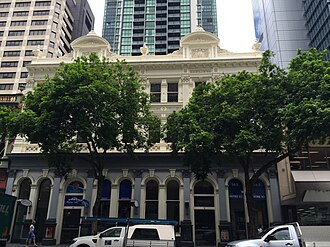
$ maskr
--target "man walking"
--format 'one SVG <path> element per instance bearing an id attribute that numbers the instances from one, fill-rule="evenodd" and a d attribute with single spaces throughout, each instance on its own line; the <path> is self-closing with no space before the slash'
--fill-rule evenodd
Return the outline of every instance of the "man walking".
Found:
<path id="1" fill-rule="evenodd" d="M 36 222 L 35 220 L 32 220 L 32 222 L 29 229 L 28 236 L 26 240 L 25 247 L 27 247 L 29 243 L 30 239 L 32 243 L 32 240 L 34 245 L 36 247 L 37 247 L 35 240 L 35 236 L 34 229 L 35 231 L 35 226 L 34 226 Z"/>

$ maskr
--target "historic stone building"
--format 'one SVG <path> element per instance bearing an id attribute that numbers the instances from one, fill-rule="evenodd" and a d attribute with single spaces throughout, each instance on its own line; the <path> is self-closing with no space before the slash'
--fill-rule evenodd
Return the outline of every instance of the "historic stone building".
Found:
<path id="1" fill-rule="evenodd" d="M 214 245 L 245 236 L 246 228 L 245 214 L 247 210 L 243 199 L 244 185 L 243 172 L 235 162 L 216 167 L 205 181 L 197 181 L 188 168 L 182 165 L 182 156 L 172 156 L 168 143 L 160 142 L 154 146 L 149 153 L 137 152 L 136 158 L 132 159 L 124 154 L 111 152 L 104 155 L 107 165 L 103 172 L 106 178 L 102 193 L 102 217 L 126 218 L 165 219 L 175 220 L 192 228 L 191 240 L 197 245 Z M 141 56 L 122 57 L 110 52 L 109 42 L 92 32 L 75 40 L 72 44 L 73 52 L 61 58 L 48 58 L 36 56 L 29 67 L 29 73 L 27 90 L 32 90 L 38 83 L 42 83 L 46 75 L 53 75 L 61 62 L 70 63 L 77 57 L 95 52 L 100 56 L 105 56 L 111 61 L 118 59 L 124 59 L 140 73 L 146 91 L 152 95 L 152 110 L 165 122 L 169 114 L 175 110 L 179 110 L 186 105 L 196 85 L 203 82 L 212 82 L 225 74 L 235 73 L 242 70 L 256 72 L 262 56 L 258 51 L 247 53 L 231 53 L 219 48 L 219 39 L 212 34 L 198 28 L 196 32 L 186 35 L 181 41 L 180 50 L 167 55 L 147 55 L 148 51 L 145 47 L 141 47 Z M 5 193 L 19 197 L 12 227 L 11 241 L 18 242 L 24 237 L 26 222 L 32 219 L 37 219 L 37 240 L 47 244 L 66 243 L 79 234 L 85 234 L 85 228 L 81 226 L 81 219 L 92 215 L 92 206 L 95 199 L 96 185 L 88 164 L 81 160 L 75 160 L 72 173 L 66 179 L 55 175 L 54 170 L 48 167 L 47 162 L 39 152 L 38 146 L 27 142 L 21 138 L 17 138 L 9 156 L 11 164 Z M 265 226 L 281 220 L 281 210 L 278 183 L 275 171 L 262 175 L 256 185 L 254 197 L 258 202 L 259 212 L 258 221 Z M 254 166 L 258 166 L 263 157 L 256 152 Z M 32 205 L 27 207 L 19 203 L 23 199 L 31 200 Z"/>

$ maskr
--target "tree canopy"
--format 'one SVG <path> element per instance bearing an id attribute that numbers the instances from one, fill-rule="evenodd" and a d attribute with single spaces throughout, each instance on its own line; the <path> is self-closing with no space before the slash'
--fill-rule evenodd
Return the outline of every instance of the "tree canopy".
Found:
<path id="1" fill-rule="evenodd" d="M 198 179 L 204 179 L 211 170 L 211 163 L 221 164 L 221 158 L 225 156 L 235 157 L 244 171 L 246 191 L 246 199 L 248 208 L 249 230 L 250 234 L 256 229 L 252 191 L 252 187 L 260 176 L 269 168 L 298 150 L 306 146 L 312 141 L 326 140 L 330 133 L 330 103 L 329 99 L 330 67 L 329 61 L 325 61 L 326 52 L 318 52 L 314 49 L 308 52 L 298 52 L 298 56 L 292 60 L 288 71 L 284 71 L 270 62 L 271 52 L 265 51 L 258 73 L 252 73 L 244 71 L 234 74 L 225 76 L 214 83 L 202 85 L 196 88 L 188 104 L 181 111 L 171 114 L 165 127 L 167 139 L 171 144 L 174 151 L 184 151 L 186 164 L 190 166 Z M 269 156 L 261 166 L 252 168 L 251 159 L 257 149 Z"/>
<path id="2" fill-rule="evenodd" d="M 100 60 L 97 55 L 93 53 L 88 57 L 77 58 L 72 64 L 62 64 L 54 76 L 48 79 L 26 95 L 24 106 L 23 123 L 29 123 L 20 126 L 20 133 L 25 135 L 29 141 L 39 144 L 43 153 L 48 156 L 53 165 L 57 165 L 62 176 L 71 170 L 66 158 L 67 154 L 79 153 L 83 147 L 89 150 L 89 161 L 95 177 L 98 181 L 98 191 L 93 211 L 93 216 L 98 216 L 102 184 L 104 179 L 102 172 L 104 165 L 99 156 L 113 150 L 130 153 L 139 148 L 148 149 L 153 143 L 159 140 L 160 120 L 151 114 L 148 95 L 143 90 L 139 75 L 132 67 L 121 61 L 110 63 L 104 59 Z"/>

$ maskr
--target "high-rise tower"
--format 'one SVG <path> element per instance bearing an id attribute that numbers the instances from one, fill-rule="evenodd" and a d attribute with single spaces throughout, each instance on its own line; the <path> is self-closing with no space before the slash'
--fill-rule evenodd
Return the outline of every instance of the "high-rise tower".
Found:
<path id="1" fill-rule="evenodd" d="M 304 14 L 303 0 L 253 0 L 256 36 L 261 44 L 261 50 L 270 50 L 274 52 L 275 56 L 273 62 L 283 68 L 287 67 L 291 59 L 297 55 L 297 49 L 308 50 L 310 40 L 308 36 L 308 31 L 305 25 L 306 21 Z M 311 2 L 315 3 L 322 2 L 312 0 Z"/>
<path id="2" fill-rule="evenodd" d="M 145 43 L 148 48 L 150 55 L 163 55 L 178 50 L 180 39 L 187 34 L 193 31 L 197 26 L 201 26 L 207 31 L 217 34 L 216 0 L 106 0 L 105 4 L 103 30 L 103 37 L 109 41 L 113 52 L 123 55 L 141 55 L 140 48 Z"/>
<path id="3" fill-rule="evenodd" d="M 310 47 L 314 47 L 321 51 L 328 49 L 328 58 L 330 58 L 330 22 L 329 24 L 330 16 L 330 1 L 322 1 L 308 0 L 304 0 L 303 2 L 306 20 L 306 27 L 307 27 L 310 40 Z"/>
<path id="4" fill-rule="evenodd" d="M 31 63 L 33 56 L 38 55 L 38 57 L 59 57 L 71 51 L 70 43 L 76 38 L 89 32 L 94 26 L 94 17 L 87 0 L 18 0 L 1 0 L 0 3 L 0 98 L 0 104 L 17 104 L 22 90 L 24 90 L 28 73 L 26 66 Z"/>

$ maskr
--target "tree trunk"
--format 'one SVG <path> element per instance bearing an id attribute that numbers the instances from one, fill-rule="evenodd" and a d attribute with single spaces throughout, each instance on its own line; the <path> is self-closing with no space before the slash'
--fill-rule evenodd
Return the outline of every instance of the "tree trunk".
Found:
<path id="1" fill-rule="evenodd" d="M 97 173 L 97 176 L 95 177 L 97 180 L 97 192 L 95 202 L 93 208 L 93 216 L 95 217 L 99 217 L 100 211 L 100 207 L 102 192 L 104 177 L 102 173 L 103 171 L 103 166 L 99 166 Z M 92 234 L 97 234 L 97 221 L 93 221 L 92 224 Z"/>

